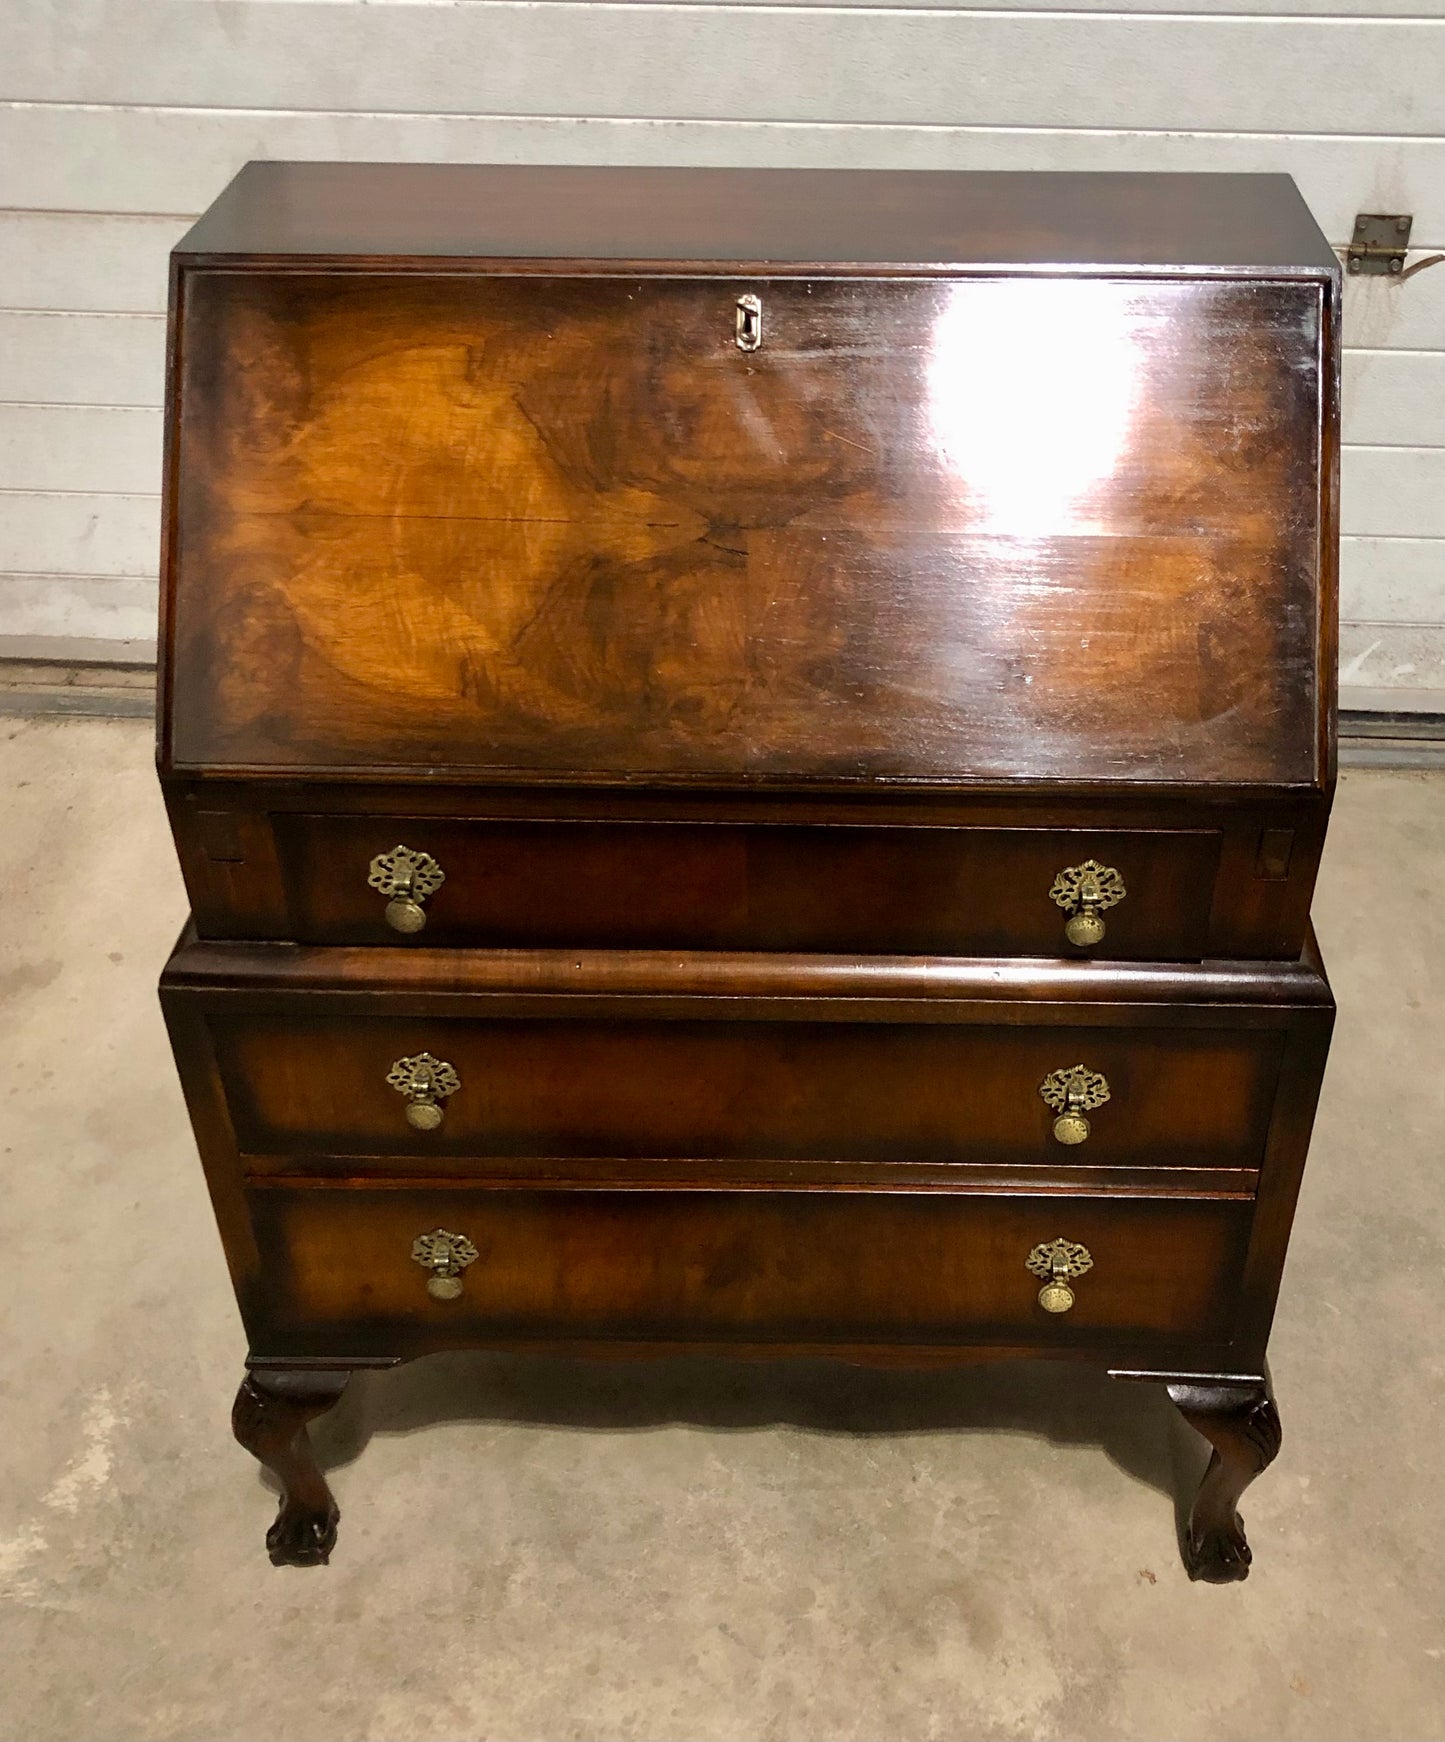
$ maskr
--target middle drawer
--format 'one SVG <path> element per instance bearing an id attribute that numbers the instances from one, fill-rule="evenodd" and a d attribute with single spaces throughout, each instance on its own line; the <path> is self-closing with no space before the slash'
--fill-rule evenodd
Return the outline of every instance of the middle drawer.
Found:
<path id="1" fill-rule="evenodd" d="M 1076 1177 L 1079 1169 L 1252 1170 L 1260 1166 L 1281 1064 L 1283 1038 L 1279 1030 L 1147 1025 L 963 1025 L 933 1022 L 526 1018 L 462 1019 L 409 1015 L 305 1017 L 283 999 L 274 1013 L 212 1014 L 209 1025 L 239 1146 L 253 1174 L 277 1173 L 660 1180 L 785 1177 L 823 1171 L 836 1178 L 975 1168 L 1030 1169 Z"/>

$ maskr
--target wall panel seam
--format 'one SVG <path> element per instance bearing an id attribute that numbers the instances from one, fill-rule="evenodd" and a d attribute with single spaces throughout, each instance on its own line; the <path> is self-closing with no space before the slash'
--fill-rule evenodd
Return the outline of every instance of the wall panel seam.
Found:
<path id="1" fill-rule="evenodd" d="M 283 120 L 289 117 L 439 124 L 499 123 L 544 126 L 560 123 L 604 127 L 642 127 L 773 128 L 802 131 L 992 134 L 1014 135 L 1055 134 L 1077 137 L 1188 137 L 1328 142 L 1343 139 L 1392 145 L 1445 143 L 1445 134 L 1184 127 L 1087 126 L 1044 123 L 996 123 L 844 120 L 671 115 L 598 115 L 581 112 L 389 110 L 255 106 L 116 103 L 0 98 L 0 108 L 12 110 L 67 110 L 75 113 L 200 117 L 218 115 Z M 166 217 L 178 214 L 136 212 L 125 215 Z M 1125 16 L 1150 19 L 1164 15 L 1137 13 Z M 1040 15 L 1010 12 L 1009 17 Z M 48 210 L 52 208 L 10 208 L 16 210 Z"/>
<path id="2" fill-rule="evenodd" d="M 67 499 L 72 498 L 90 499 L 95 498 L 140 501 L 159 500 L 160 491 L 111 490 L 91 489 L 15 488 L 0 485 L 0 497 L 35 497 Z"/>
<path id="3" fill-rule="evenodd" d="M 1059 19 L 1110 22 L 1190 23 L 1231 27 L 1242 22 L 1293 26 L 1348 25 L 1439 28 L 1445 21 L 1434 14 L 1272 11 L 1265 9 L 1224 12 L 1179 8 L 1169 11 L 1052 7 L 1045 9 L 986 6 L 835 5 L 824 3 L 771 3 L 760 0 L 613 0 L 612 8 L 638 17 L 651 15 L 696 20 L 733 14 L 775 18 L 823 16 L 834 20 L 859 18 L 884 19 L 1050 21 Z M 468 0 L 468 9 L 477 13 L 529 15 L 538 12 L 591 14 L 599 8 L 593 0 L 491 0 Z M 455 0 L 437 0 L 429 7 L 406 0 L 417 11 L 456 12 Z M 335 6 L 335 0 L 289 0 L 284 10 L 298 12 L 322 2 Z M 260 17 L 278 0 L 251 0 L 250 9 Z M 246 0 L 228 0 L 227 12 L 246 10 Z M 358 12 L 369 0 L 351 0 Z M 0 95 L 0 101 L 21 100 Z"/>

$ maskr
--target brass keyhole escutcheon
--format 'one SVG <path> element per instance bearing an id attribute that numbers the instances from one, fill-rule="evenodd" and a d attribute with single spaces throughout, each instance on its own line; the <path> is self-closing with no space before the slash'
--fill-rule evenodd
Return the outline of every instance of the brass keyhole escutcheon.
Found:
<path id="1" fill-rule="evenodd" d="M 1025 1262 L 1028 1270 L 1042 1279 L 1044 1284 L 1037 1295 L 1039 1304 L 1046 1312 L 1057 1314 L 1069 1311 L 1075 1304 L 1075 1293 L 1069 1284 L 1092 1268 L 1094 1261 L 1087 1248 L 1081 1244 L 1057 1238 L 1050 1242 L 1035 1245 Z"/>
<path id="2" fill-rule="evenodd" d="M 1119 871 L 1090 858 L 1078 866 L 1068 867 L 1058 873 L 1049 891 L 1049 898 L 1066 913 L 1065 936 L 1075 947 L 1088 948 L 1100 943 L 1107 932 L 1102 914 L 1123 900 L 1127 892 Z"/>
<path id="3" fill-rule="evenodd" d="M 737 298 L 735 316 L 735 334 L 737 347 L 744 352 L 754 352 L 760 348 L 762 341 L 762 305 L 760 297 L 750 292 Z"/>
<path id="4" fill-rule="evenodd" d="M 411 1252 L 411 1259 L 429 1272 L 426 1285 L 428 1293 L 436 1300 L 449 1301 L 461 1296 L 464 1286 L 462 1272 L 477 1260 L 479 1252 L 467 1236 L 438 1228 L 415 1239 Z"/>
<path id="5" fill-rule="evenodd" d="M 387 1083 L 406 1098 L 406 1119 L 413 1128 L 423 1131 L 434 1130 L 442 1124 L 444 1115 L 443 1101 L 460 1088 L 459 1075 L 451 1064 L 426 1052 L 397 1060 L 387 1074 Z"/>
<path id="6" fill-rule="evenodd" d="M 1066 1146 L 1084 1142 L 1090 1136 L 1091 1126 L 1086 1114 L 1110 1100 L 1109 1084 L 1104 1076 L 1081 1064 L 1050 1073 L 1039 1086 L 1039 1095 L 1056 1114 L 1052 1130 L 1055 1139 Z"/>
<path id="7" fill-rule="evenodd" d="M 389 898 L 384 914 L 387 924 L 399 933 L 412 934 L 423 930 L 427 918 L 423 903 L 445 882 L 445 875 L 438 863 L 431 855 L 400 845 L 371 859 L 367 884 Z"/>

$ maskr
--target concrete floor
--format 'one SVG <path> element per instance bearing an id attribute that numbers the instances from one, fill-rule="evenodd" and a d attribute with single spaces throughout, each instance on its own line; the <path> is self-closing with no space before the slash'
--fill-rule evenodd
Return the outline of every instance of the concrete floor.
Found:
<path id="1" fill-rule="evenodd" d="M 1285 1450 L 1245 1501 L 1256 1571 L 1241 1588 L 1190 1586 L 1176 1560 L 1173 1497 L 1198 1470 L 1198 1447 L 1158 1393 L 1066 1370 L 998 1369 L 911 1378 L 813 1366 L 610 1365 L 463 1357 L 424 1363 L 361 1383 L 319 1434 L 345 1516 L 330 1569 L 271 1569 L 261 1545 L 275 1502 L 226 1428 L 244 1349 L 152 990 L 184 909 L 141 721 L 0 721 L 4 1117 L 0 1182 L 0 1284 L 5 1342 L 0 1500 L 0 1735 L 18 1739 L 292 1739 L 831 1738 L 1439 1738 L 1445 1730 L 1445 1507 L 1439 1410 L 1445 1358 L 1445 1069 L 1445 780 L 1421 774 L 1352 773 L 1343 781 L 1316 914 L 1342 1011 L 1273 1345 Z"/>

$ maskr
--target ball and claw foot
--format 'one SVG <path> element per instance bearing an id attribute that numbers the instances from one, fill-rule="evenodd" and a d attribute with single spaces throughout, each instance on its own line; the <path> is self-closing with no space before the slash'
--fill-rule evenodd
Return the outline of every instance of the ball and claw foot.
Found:
<path id="1" fill-rule="evenodd" d="M 350 1376 L 346 1371 L 269 1371 L 249 1373 L 237 1393 L 232 1418 L 234 1435 L 282 1485 L 279 1511 L 265 1538 L 272 1564 L 303 1566 L 326 1565 L 336 1540 L 339 1511 L 315 1459 L 306 1424 L 336 1404 Z"/>
<path id="2" fill-rule="evenodd" d="M 1242 1581 L 1248 1576 L 1252 1555 L 1237 1513 L 1233 1527 L 1221 1527 L 1210 1530 L 1201 1538 L 1196 1538 L 1191 1530 L 1186 1536 L 1184 1544 L 1184 1564 L 1191 1580 L 1217 1584 L 1223 1584 Z"/>
<path id="3" fill-rule="evenodd" d="M 1272 1462 L 1281 1447 L 1281 1427 L 1273 1397 L 1264 1383 L 1249 1385 L 1171 1384 L 1165 1389 L 1185 1419 L 1212 1444 L 1213 1453 L 1192 1507 L 1182 1546 L 1185 1566 L 1191 1579 L 1220 1585 L 1244 1580 L 1249 1574 L 1252 1556 L 1237 1507 L 1244 1488 Z"/>
<path id="4" fill-rule="evenodd" d="M 339 1511 L 334 1503 L 322 1512 L 283 1498 L 277 1518 L 266 1534 L 266 1545 L 272 1565 L 314 1566 L 327 1564 L 336 1541 Z"/>

